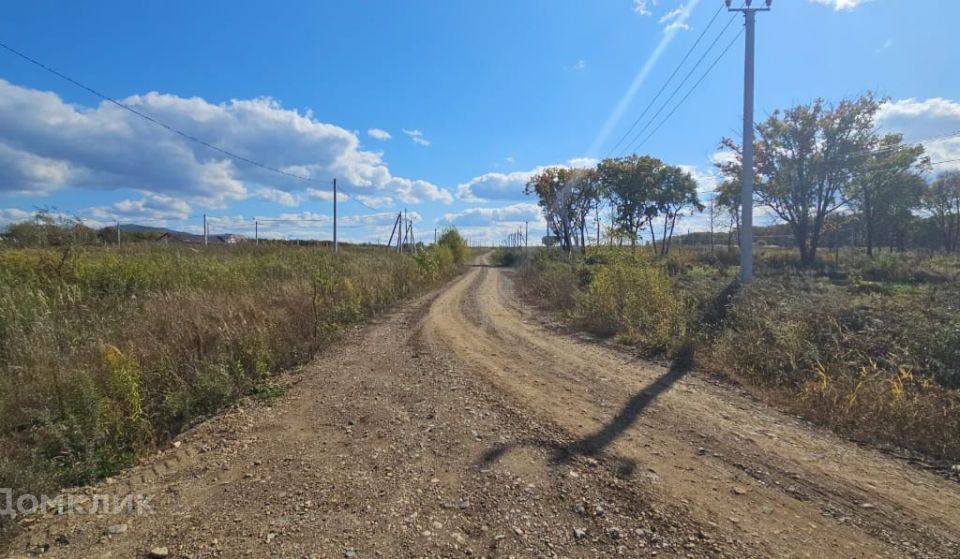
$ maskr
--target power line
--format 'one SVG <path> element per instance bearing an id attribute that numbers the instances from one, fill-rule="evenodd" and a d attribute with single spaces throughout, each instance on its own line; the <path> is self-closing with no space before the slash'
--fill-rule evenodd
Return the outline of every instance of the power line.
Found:
<path id="1" fill-rule="evenodd" d="M 659 129 L 665 124 L 706 78 L 742 35 L 743 31 L 742 29 L 724 49 L 687 93 L 680 100 L 659 124 L 636 146 L 636 150 L 641 147 L 654 136 Z"/>
<path id="2" fill-rule="evenodd" d="M 650 127 L 680 91 L 721 39 L 737 16 L 732 16 L 696 62 L 660 107 L 644 126 L 635 134 L 630 142 L 629 146 L 623 153 L 629 152 L 635 149 L 633 145 Z"/>
<path id="3" fill-rule="evenodd" d="M 630 134 L 640 122 L 655 103 L 660 97 L 670 83 L 677 74 L 712 26 L 723 9 L 722 4 L 687 52 L 653 98 L 646 106 L 630 127 L 620 138 L 617 142 L 607 153 L 609 155 L 616 151 L 621 144 Z"/>
<path id="4" fill-rule="evenodd" d="M 20 58 L 88 92 L 97 97 L 190 141 L 233 159 L 274 173 L 283 176 L 311 183 L 326 184 L 329 180 L 315 178 L 288 172 L 273 166 L 252 159 L 225 149 L 189 134 L 109 96 L 25 54 L 0 41 L 0 47 Z M 356 198 L 350 197 L 357 203 L 373 211 L 379 211 Z"/>
<path id="5" fill-rule="evenodd" d="M 960 162 L 960 158 L 956 158 L 954 159 L 946 160 L 935 162 L 931 162 L 930 165 L 938 165 L 952 163 Z"/>
<path id="6" fill-rule="evenodd" d="M 251 159 L 227 150 L 182 131 L 90 87 L 5 44 L 0 41 L 0 47 L 23 59 L 72 84 L 83 89 L 99 98 L 125 110 L 133 114 L 195 143 L 234 159 L 287 177 L 310 182 L 322 182 L 318 179 L 288 172 L 280 169 Z"/>

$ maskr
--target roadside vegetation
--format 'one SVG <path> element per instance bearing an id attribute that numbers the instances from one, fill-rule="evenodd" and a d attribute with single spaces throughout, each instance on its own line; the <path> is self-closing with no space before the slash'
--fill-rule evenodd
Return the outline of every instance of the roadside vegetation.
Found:
<path id="1" fill-rule="evenodd" d="M 275 373 L 304 363 L 342 331 L 459 272 L 467 256 L 467 245 L 455 230 L 446 231 L 436 246 L 418 248 L 413 256 L 378 247 L 344 247 L 339 255 L 315 247 L 238 245 L 198 248 L 133 243 L 119 247 L 92 247 L 75 243 L 77 229 L 46 223 L 42 232 L 46 239 L 61 239 L 54 248 L 0 249 L 0 449 L 0 487 L 13 488 L 14 494 L 54 492 L 60 487 L 86 483 L 114 473 L 203 418 L 246 396 L 272 398 L 282 392 L 273 379 Z M 34 224 L 12 228 L 21 234 L 38 231 Z"/>
<path id="2" fill-rule="evenodd" d="M 843 271 L 826 275 L 781 272 L 782 259 L 799 260 L 798 252 L 771 248 L 759 255 L 755 283 L 741 289 L 736 281 L 737 268 L 721 261 L 736 259 L 736 253 L 712 256 L 707 252 L 679 248 L 667 260 L 655 257 L 650 248 L 589 248 L 584 259 L 571 260 L 557 251 L 543 251 L 519 266 L 519 287 L 578 328 L 634 346 L 651 358 L 671 359 L 682 350 L 693 348 L 698 369 L 725 374 L 762 392 L 786 409 L 855 439 L 917 452 L 950 465 L 960 462 L 960 257 L 886 254 L 872 258 L 860 253 L 843 254 Z"/>
<path id="3" fill-rule="evenodd" d="M 741 146 L 723 138 L 717 166 L 721 180 L 709 200 L 711 225 L 726 232 L 675 235 L 681 221 L 706 209 L 693 177 L 682 168 L 639 154 L 604 160 L 591 169 L 546 168 L 530 179 L 527 188 L 542 208 L 552 233 L 542 243 L 550 248 L 519 266 L 525 290 L 585 330 L 635 345 L 649 355 L 670 358 L 682 348 L 695 348 L 698 366 L 728 374 L 762 390 L 794 412 L 853 437 L 913 451 L 956 464 L 960 458 L 960 173 L 936 173 L 922 146 L 906 144 L 900 135 L 879 133 L 874 119 L 885 101 L 867 95 L 833 104 L 820 100 L 776 112 L 757 126 L 755 202 L 778 222 L 755 230 L 757 281 L 745 287 L 737 284 Z M 498 255 L 499 261 L 508 265 L 515 256 Z"/>

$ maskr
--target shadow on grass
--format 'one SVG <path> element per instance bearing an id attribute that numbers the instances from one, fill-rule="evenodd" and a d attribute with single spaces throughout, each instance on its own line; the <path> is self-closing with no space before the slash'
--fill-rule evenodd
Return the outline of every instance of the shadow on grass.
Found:
<path id="1" fill-rule="evenodd" d="M 647 407 L 691 370 L 693 362 L 693 351 L 692 344 L 686 344 L 677 354 L 668 371 L 632 397 L 610 421 L 597 431 L 583 438 L 566 443 L 542 439 L 527 439 L 495 446 L 482 455 L 481 464 L 488 465 L 496 462 L 513 449 L 521 447 L 542 448 L 551 451 L 550 464 L 555 466 L 567 463 L 577 455 L 591 457 L 600 455 L 635 423 Z M 617 474 L 623 477 L 631 477 L 636 469 L 636 463 L 632 460 L 614 457 Z"/>

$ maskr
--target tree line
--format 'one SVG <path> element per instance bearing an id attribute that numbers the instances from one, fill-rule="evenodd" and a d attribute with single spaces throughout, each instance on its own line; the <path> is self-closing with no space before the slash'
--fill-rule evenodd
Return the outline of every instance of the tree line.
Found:
<path id="1" fill-rule="evenodd" d="M 955 253 L 960 250 L 960 172 L 943 172 L 929 180 L 933 167 L 922 145 L 906 144 L 901 134 L 880 132 L 875 121 L 886 100 L 869 93 L 830 104 L 821 99 L 776 112 L 756 125 L 754 204 L 769 209 L 788 228 L 803 265 L 811 265 L 827 235 L 836 243 L 838 224 L 857 228 L 857 237 L 870 255 L 881 244 L 903 250 L 920 245 Z M 525 193 L 536 196 L 553 234 L 547 241 L 559 243 L 564 250 L 585 247 L 590 214 L 598 220 L 602 209 L 608 208 L 612 222 L 608 234 L 635 243 L 647 236 L 656 254 L 668 254 L 676 225 L 683 215 L 704 211 L 691 173 L 646 154 L 604 160 L 592 168 L 549 167 L 534 175 L 526 185 Z M 742 146 L 730 138 L 723 138 L 717 169 L 724 179 L 716 189 L 712 203 L 734 231 L 739 231 Z M 933 240 L 925 231 L 934 228 Z"/>
<path id="2" fill-rule="evenodd" d="M 669 165 L 654 157 L 633 155 L 628 157 L 606 159 L 593 168 L 548 168 L 534 175 L 527 183 L 525 193 L 536 196 L 554 238 L 567 252 L 578 246 L 582 249 L 586 246 L 589 216 L 593 213 L 598 223 L 601 209 L 608 206 L 613 221 L 611 234 L 627 240 L 634 246 L 644 235 L 648 235 L 652 246 L 658 254 L 665 255 L 669 251 L 677 222 L 684 213 L 705 209 L 698 199 L 696 182 L 690 173 L 677 166 Z"/>

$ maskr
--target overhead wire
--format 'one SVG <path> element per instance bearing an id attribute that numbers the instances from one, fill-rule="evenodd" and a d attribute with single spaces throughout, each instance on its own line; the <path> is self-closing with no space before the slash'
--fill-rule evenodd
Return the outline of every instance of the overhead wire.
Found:
<path id="1" fill-rule="evenodd" d="M 112 97 L 61 72 L 5 43 L 0 42 L 1 48 L 57 77 L 70 83 L 105 101 L 194 143 L 233 159 L 285 177 L 317 184 L 328 184 L 332 179 L 320 179 L 289 172 L 274 166 L 266 164 L 218 146 L 181 130 Z M 371 210 L 379 211 L 352 196 L 347 201 L 353 201 Z"/>
<path id="2" fill-rule="evenodd" d="M 712 26 L 722 11 L 725 6 L 721 5 L 712 17 L 706 26 L 677 65 L 671 74 L 663 84 L 655 95 L 645 107 L 641 113 L 634 121 L 628 130 L 624 133 L 613 147 L 607 153 L 608 156 L 615 152 L 622 143 L 630 134 L 640 122 L 660 97 L 667 87 L 683 66 Z"/>
<path id="3" fill-rule="evenodd" d="M 743 34 L 742 29 L 723 50 L 720 54 L 711 64 L 704 73 L 687 92 L 659 124 L 634 148 L 638 149 L 647 143 L 656 133 L 676 112 L 692 94 L 702 83 Z"/>

